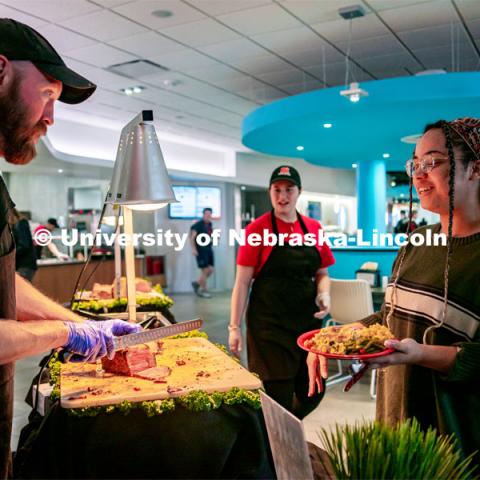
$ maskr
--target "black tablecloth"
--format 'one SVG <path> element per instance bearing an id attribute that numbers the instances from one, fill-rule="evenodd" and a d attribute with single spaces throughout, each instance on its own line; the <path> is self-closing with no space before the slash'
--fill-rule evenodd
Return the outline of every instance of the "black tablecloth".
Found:
<path id="1" fill-rule="evenodd" d="M 172 412 L 149 418 L 143 410 L 137 409 L 125 415 L 119 412 L 111 413 L 102 413 L 94 417 L 73 417 L 57 405 L 43 422 L 41 428 L 35 430 L 35 419 L 22 432 L 18 452 L 14 461 L 14 474 L 16 478 L 242 478 L 272 478 L 274 474 L 262 413 L 245 405 L 223 406 L 216 410 L 208 412 L 193 412 L 179 406 Z"/>

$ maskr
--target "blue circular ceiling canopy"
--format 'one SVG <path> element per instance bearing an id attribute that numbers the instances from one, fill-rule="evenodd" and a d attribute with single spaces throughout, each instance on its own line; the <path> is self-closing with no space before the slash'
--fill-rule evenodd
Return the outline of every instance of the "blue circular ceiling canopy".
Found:
<path id="1" fill-rule="evenodd" d="M 480 117 L 480 72 L 470 72 L 406 77 L 360 83 L 360 87 L 368 92 L 368 97 L 362 97 L 358 103 L 353 103 L 339 94 L 344 87 L 329 88 L 292 96 L 258 108 L 245 117 L 242 126 L 242 141 L 244 145 L 254 150 L 273 155 L 302 158 L 317 165 L 351 169 L 352 163 L 383 158 L 387 152 L 390 156 L 386 161 L 388 170 L 402 170 L 406 159 L 411 157 L 414 145 L 401 142 L 401 138 L 422 132 L 426 124 L 442 119 L 449 120 L 465 116 Z M 332 124 L 331 128 L 323 128 L 325 123 Z M 297 151 L 297 146 L 303 146 L 303 151 Z"/>

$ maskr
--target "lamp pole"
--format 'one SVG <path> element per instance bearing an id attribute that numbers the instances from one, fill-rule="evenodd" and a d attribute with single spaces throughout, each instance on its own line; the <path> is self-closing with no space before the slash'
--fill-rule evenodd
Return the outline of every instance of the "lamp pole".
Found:
<path id="1" fill-rule="evenodd" d="M 126 271 L 127 289 L 128 311 L 128 318 L 129 322 L 136 322 L 136 287 L 135 282 L 136 278 L 135 271 L 135 260 L 133 240 L 133 218 L 132 211 L 126 204 L 123 208 L 124 226 L 124 231 L 127 238 L 125 245 L 125 263 Z"/>
<path id="2" fill-rule="evenodd" d="M 121 230 L 120 220 L 122 213 L 120 205 L 114 205 L 113 208 L 116 215 L 116 225 L 115 234 L 114 253 L 115 274 L 114 287 L 114 299 L 120 299 L 121 287 L 122 266 L 121 261 L 121 250 L 118 236 Z M 117 209 L 117 212 L 114 210 Z"/>

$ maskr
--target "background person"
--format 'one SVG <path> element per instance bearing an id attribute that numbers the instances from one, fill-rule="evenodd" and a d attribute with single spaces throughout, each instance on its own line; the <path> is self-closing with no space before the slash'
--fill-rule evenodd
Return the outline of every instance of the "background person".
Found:
<path id="1" fill-rule="evenodd" d="M 69 259 L 69 256 L 59 251 L 53 240 L 46 245 L 39 245 L 35 240 L 36 235 L 43 230 L 46 230 L 52 234 L 55 230 L 60 228 L 56 219 L 54 218 L 49 218 L 45 225 L 38 225 L 34 230 L 33 236 L 34 238 L 33 240 L 36 250 L 37 259 L 41 259 L 46 249 L 50 256 L 55 257 L 61 260 L 65 260 Z"/>
<path id="2" fill-rule="evenodd" d="M 413 246 L 409 244 L 400 250 L 393 267 L 393 285 L 388 285 L 382 310 L 360 321 L 364 325 L 382 323 L 390 328 L 398 340 L 385 341 L 385 346 L 397 350 L 393 354 L 372 360 L 372 367 L 383 367 L 379 372 L 377 406 L 377 419 L 392 425 L 415 416 L 425 430 L 432 425 L 440 434 L 453 434 L 465 456 L 480 450 L 480 282 L 480 119 L 464 118 L 448 122 L 442 121 L 427 126 L 415 149 L 414 159 L 407 161 L 407 171 L 418 194 L 423 209 L 439 214 L 441 223 L 420 228 L 415 232 L 424 235 L 430 229 L 433 234 L 442 232 L 448 236 L 448 246 Z M 308 360 L 310 375 L 310 394 L 314 392 L 320 374 L 324 379 L 328 375 L 326 358 L 310 354 Z M 473 462 L 480 464 L 478 452 Z"/>
<path id="3" fill-rule="evenodd" d="M 409 222 L 406 223 L 409 225 L 409 232 L 407 233 L 410 233 L 417 229 L 418 227 L 417 220 L 418 214 L 416 211 L 412 211 L 411 217 Z"/>
<path id="4" fill-rule="evenodd" d="M 394 228 L 394 233 L 396 234 L 401 233 L 405 233 L 407 229 L 407 221 L 408 221 L 407 217 L 407 213 L 405 210 L 401 210 L 400 213 L 400 218 Z"/>
<path id="5" fill-rule="evenodd" d="M 402 209 L 400 219 L 395 227 L 394 232 L 395 234 L 400 233 L 411 233 L 419 227 L 416 222 L 417 218 L 417 212 L 413 211 L 410 218 L 406 216 L 406 211 Z"/>
<path id="6" fill-rule="evenodd" d="M 237 356 L 242 349 L 241 321 L 248 299 L 247 325 L 248 366 L 251 371 L 259 374 L 267 393 L 278 402 L 301 419 L 318 405 L 323 394 L 318 394 L 311 398 L 307 397 L 308 385 L 308 373 L 305 363 L 306 353 L 296 346 L 297 337 L 304 332 L 321 327 L 321 319 L 328 314 L 330 304 L 328 267 L 334 263 L 334 258 L 328 246 L 292 246 L 288 244 L 284 246 L 241 246 L 238 252 L 236 278 L 232 294 L 229 334 L 229 348 Z M 316 221 L 299 214 L 295 208 L 301 191 L 301 180 L 297 170 L 290 166 L 283 165 L 275 169 L 271 175 L 269 193 L 273 209 L 247 226 L 246 236 L 256 232 L 263 236 L 264 230 L 276 234 L 299 234 L 301 238 L 307 233 L 313 233 L 317 239 L 321 225 Z"/>
<path id="7" fill-rule="evenodd" d="M 94 360 L 106 354 L 112 354 L 113 336 L 137 331 L 139 327 L 119 320 L 95 323 L 87 322 L 43 295 L 19 275 L 15 275 L 15 245 L 10 226 L 15 206 L 0 174 L 0 480 L 11 476 L 11 461 L 10 448 L 13 411 L 13 393 L 14 361 L 25 356 L 36 354 L 62 346 L 86 360 Z M 0 22 L 0 154 L 7 162 L 17 165 L 28 164 L 36 154 L 36 143 L 53 123 L 54 102 L 59 99 L 70 104 L 80 103 L 91 95 L 96 87 L 87 80 L 69 69 L 46 39 L 28 26 L 16 21 L 2 18 Z"/>
<path id="8" fill-rule="evenodd" d="M 211 220 L 212 216 L 212 209 L 207 207 L 203 209 L 203 218 L 192 225 L 190 237 L 193 254 L 196 258 L 197 265 L 200 270 L 200 273 L 197 281 L 192 282 L 192 286 L 196 294 L 203 298 L 211 298 L 211 294 L 207 291 L 207 281 L 214 271 L 214 256 L 212 242 L 212 236 L 213 228 Z M 204 234 L 210 236 L 210 243 L 204 246 L 197 244 L 197 236 L 200 234 Z"/>
<path id="9" fill-rule="evenodd" d="M 12 231 L 15 242 L 15 252 L 16 256 L 15 261 L 16 272 L 31 283 L 37 269 L 37 261 L 35 247 L 33 243 L 30 225 L 26 217 L 16 210 L 14 210 L 14 214 L 11 216 L 15 218 L 14 224 L 12 226 Z"/>

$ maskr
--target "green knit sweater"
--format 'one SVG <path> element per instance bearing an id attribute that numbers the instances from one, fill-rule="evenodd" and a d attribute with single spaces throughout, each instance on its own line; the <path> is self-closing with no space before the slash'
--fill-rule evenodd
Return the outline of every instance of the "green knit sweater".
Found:
<path id="1" fill-rule="evenodd" d="M 445 324 L 431 335 L 429 343 L 439 345 L 454 345 L 460 347 L 454 366 L 446 376 L 427 368 L 409 365 L 392 366 L 379 371 L 377 406 L 377 419 L 392 424 L 407 418 L 416 417 L 423 427 L 434 426 L 440 433 L 455 434 L 464 454 L 469 454 L 480 449 L 480 233 L 466 237 L 453 239 L 449 279 L 448 306 Z M 397 286 L 395 308 L 389 325 L 397 338 L 412 338 L 421 343 L 424 330 L 441 319 L 443 307 L 444 270 L 447 247 L 435 246 L 408 246 Z M 393 286 L 389 284 L 381 311 L 363 320 L 363 324 L 384 323 L 385 314 L 390 307 Z M 440 232 L 440 224 L 415 230 L 424 236 L 429 228 L 434 233 Z M 393 272 L 398 268 L 400 253 L 394 263 Z M 476 462 L 480 463 L 480 455 L 476 455 Z"/>

